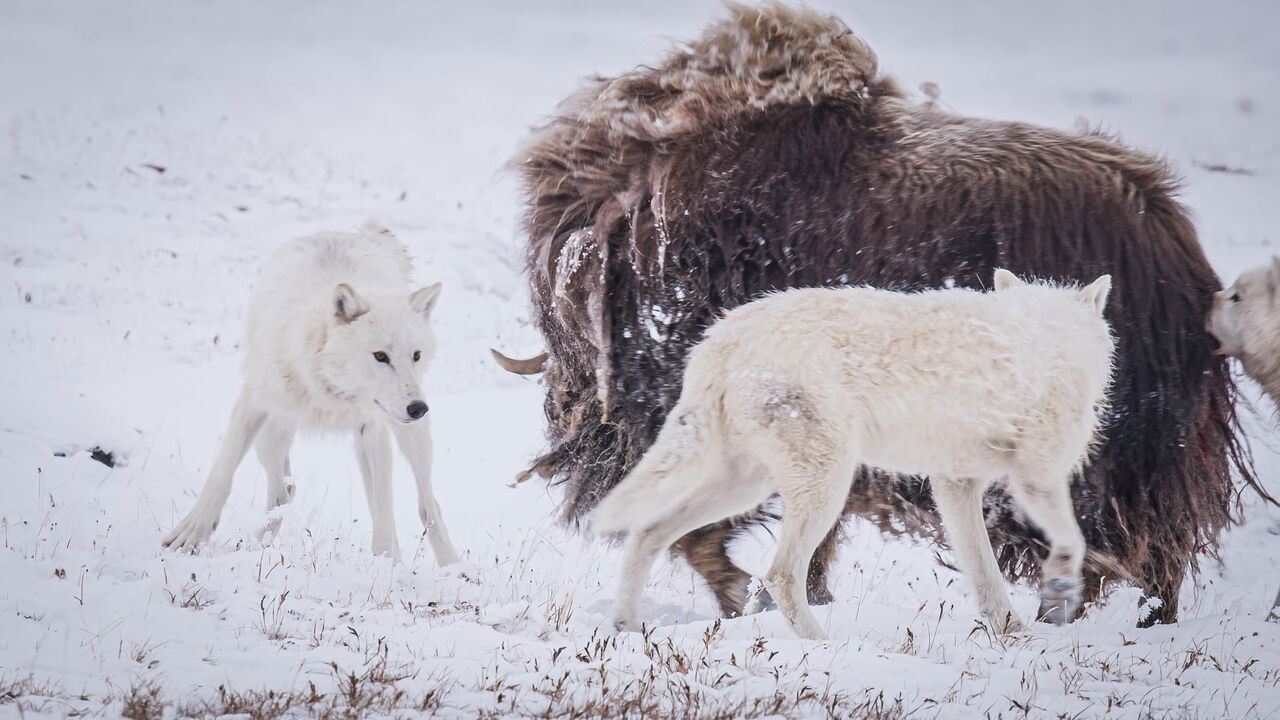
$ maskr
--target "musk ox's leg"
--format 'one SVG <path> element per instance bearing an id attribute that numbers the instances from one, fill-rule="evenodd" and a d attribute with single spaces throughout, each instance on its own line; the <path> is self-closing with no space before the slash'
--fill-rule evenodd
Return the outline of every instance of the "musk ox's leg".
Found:
<path id="1" fill-rule="evenodd" d="M 786 470 L 779 483 L 784 509 L 781 537 L 778 549 L 764 581 L 778 607 L 796 634 L 803 639 L 825 640 L 825 633 L 810 609 L 803 588 L 814 553 L 840 517 L 847 500 L 856 464 L 829 460 L 815 463 L 812 456 Z M 828 449 L 817 456 L 831 458 Z"/>
<path id="2" fill-rule="evenodd" d="M 1085 550 L 1085 541 L 1075 516 L 1069 489 L 1068 473 L 1064 472 L 1059 475 L 1049 474 L 1036 477 L 1010 476 L 1009 492 L 1034 524 L 1043 532 L 1050 544 L 1050 553 L 1042 565 L 1041 601 L 1038 616 L 1054 624 L 1065 624 L 1074 620 L 1082 602 L 1082 580 L 1081 571 Z"/>
<path id="3" fill-rule="evenodd" d="M 745 613 L 751 575 L 737 566 L 728 556 L 728 544 L 737 537 L 738 528 L 730 522 L 722 522 L 696 530 L 678 539 L 673 548 L 706 582 L 714 594 L 724 617 L 737 617 Z M 827 583 L 827 572 L 836 555 L 842 536 L 840 523 L 838 521 L 816 550 L 810 563 L 807 581 L 808 601 L 811 606 L 829 605 L 834 600 Z M 760 607 L 767 610 L 776 608 L 768 590 L 762 590 L 759 595 Z"/>
<path id="4" fill-rule="evenodd" d="M 936 478 L 931 481 L 932 493 L 958 565 L 975 591 L 977 603 L 997 631 L 1010 632 L 1021 630 L 1024 626 L 1012 607 L 1008 593 L 991 545 L 983 515 L 982 504 L 986 482 L 967 478 Z"/>
<path id="5" fill-rule="evenodd" d="M 699 468 L 695 466 L 674 471 L 686 474 L 683 478 L 668 477 L 674 487 L 691 487 L 690 491 L 663 498 L 649 507 L 649 520 L 632 529 L 627 540 L 615 614 L 615 624 L 618 629 L 638 629 L 638 605 L 652 565 L 657 556 L 679 538 L 694 530 L 715 522 L 747 512 L 768 498 L 769 490 L 761 484 L 744 485 L 736 483 L 723 472 L 698 477 Z"/>
<path id="6" fill-rule="evenodd" d="M 744 613 L 751 576 L 732 562 L 727 553 L 727 545 L 737 535 L 734 526 L 728 522 L 721 522 L 697 529 L 678 539 L 673 548 L 706 582 L 714 594 L 724 617 L 737 617 Z"/>
<path id="7" fill-rule="evenodd" d="M 1159 624 L 1175 624 L 1178 619 L 1178 605 L 1181 587 L 1189 563 L 1187 553 L 1181 549 L 1161 551 L 1165 553 L 1176 553 L 1177 557 L 1167 560 L 1162 564 L 1154 561 L 1150 563 L 1142 577 L 1146 578 L 1157 577 L 1156 581 L 1148 581 L 1143 593 L 1149 598 L 1158 598 L 1162 605 L 1139 623 L 1139 627 L 1149 627 Z"/>
<path id="8" fill-rule="evenodd" d="M 834 560 L 843 536 L 842 528 L 843 514 L 842 516 L 829 531 L 816 551 L 810 563 L 807 580 L 808 601 L 810 605 L 828 605 L 835 599 L 829 589 L 827 573 Z"/>

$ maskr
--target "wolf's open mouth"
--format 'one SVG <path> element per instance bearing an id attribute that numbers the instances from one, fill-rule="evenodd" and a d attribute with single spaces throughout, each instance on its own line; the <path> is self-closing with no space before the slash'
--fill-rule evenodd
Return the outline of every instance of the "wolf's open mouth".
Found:
<path id="1" fill-rule="evenodd" d="M 1209 339 L 1209 347 L 1213 355 L 1227 355 L 1220 340 L 1210 331 L 1205 331 Z"/>

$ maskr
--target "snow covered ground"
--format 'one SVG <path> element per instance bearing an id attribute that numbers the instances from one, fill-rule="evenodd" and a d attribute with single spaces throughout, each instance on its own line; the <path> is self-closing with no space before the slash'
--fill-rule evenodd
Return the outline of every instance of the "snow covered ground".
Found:
<path id="1" fill-rule="evenodd" d="M 1183 589 L 1180 625 L 1136 630 L 1136 591 L 1120 588 L 1080 623 L 1004 640 L 985 632 L 957 574 L 935 564 L 932 549 L 856 526 L 833 575 L 837 603 L 819 612 L 835 642 L 795 641 L 776 612 L 716 623 L 712 600 L 683 565 L 668 562 L 655 574 L 643 612 L 656 629 L 644 637 L 606 633 L 617 554 L 554 526 L 555 490 L 509 483 L 543 442 L 539 386 L 496 369 L 486 349 L 538 350 L 520 274 L 514 179 L 500 169 L 527 131 L 589 72 L 612 73 L 648 61 L 722 12 L 716 2 L 377 3 L 41 2 L 0 0 L 0 556 L 0 715 L 406 714 L 413 709 L 453 716 L 532 714 L 935 716 L 1275 717 L 1280 707 L 1280 625 L 1263 621 L 1280 581 L 1280 512 L 1244 495 L 1246 523 L 1225 536 L 1222 557 Z M 831 4 L 909 88 L 934 80 L 951 110 L 1070 128 L 1080 117 L 1169 157 L 1186 179 L 1186 195 L 1212 259 L 1224 277 L 1267 258 L 1280 223 L 1280 56 L 1273 3 L 984 3 L 972 6 L 917 0 L 891 4 Z M 237 345 L 251 274 L 276 243 L 318 230 L 350 227 L 372 216 L 393 227 L 417 255 L 419 280 L 446 284 L 437 316 L 441 350 L 427 382 L 437 443 L 437 490 L 464 564 L 439 570 L 419 541 L 413 501 L 398 508 L 404 566 L 369 557 L 367 509 L 347 440 L 303 438 L 292 456 L 299 494 L 271 545 L 255 539 L 264 518 L 264 484 L 256 462 L 246 462 L 212 545 L 195 557 L 160 551 L 159 539 L 194 502 L 237 389 Z M 1263 482 L 1280 492 L 1277 427 L 1265 412 L 1253 431 Z M 767 535 L 736 550 L 745 566 L 762 570 L 770 547 Z M 396 496 L 414 497 L 407 466 L 397 461 Z M 95 446 L 115 454 L 114 469 L 89 458 Z M 1016 607 L 1030 614 L 1034 594 L 1018 587 Z"/>

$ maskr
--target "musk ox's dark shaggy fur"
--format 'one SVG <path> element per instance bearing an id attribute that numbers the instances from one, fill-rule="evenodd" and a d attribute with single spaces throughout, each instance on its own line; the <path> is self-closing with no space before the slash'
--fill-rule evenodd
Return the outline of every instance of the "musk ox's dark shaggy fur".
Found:
<path id="1" fill-rule="evenodd" d="M 838 19 L 768 4 L 760 8 L 730 7 L 730 15 L 659 65 L 596 81 L 568 100 L 516 159 L 527 200 L 528 265 L 536 314 L 550 353 L 545 365 L 550 448 L 530 470 L 564 484 L 566 519 L 578 521 L 641 458 L 677 397 L 687 350 L 719 312 L 779 288 L 863 284 L 907 290 L 954 285 L 981 287 L 999 266 L 1027 276 L 1079 282 L 1110 272 L 1116 283 L 1107 313 L 1119 342 L 1113 409 L 1103 445 L 1074 487 L 1075 504 L 1091 550 L 1114 559 L 1150 594 L 1165 600 L 1157 619 L 1175 620 L 1180 581 L 1230 520 L 1234 474 L 1253 483 L 1233 411 L 1234 386 L 1202 328 L 1212 293 L 1220 287 L 1185 212 L 1174 199 L 1175 182 L 1163 162 L 1100 136 L 955 116 L 908 100 L 893 79 L 880 73 L 874 53 Z M 855 484 L 847 509 L 887 529 L 943 539 L 925 479 L 884 477 L 864 469 Z M 709 583 L 726 615 L 742 612 L 748 578 L 724 553 L 740 524 L 709 526 L 682 539 L 676 548 Z M 992 492 L 987 517 L 1003 567 L 1014 577 L 1035 573 L 1041 537 Z M 835 530 L 814 559 L 809 591 L 816 602 L 827 598 L 825 571 L 838 541 Z"/>

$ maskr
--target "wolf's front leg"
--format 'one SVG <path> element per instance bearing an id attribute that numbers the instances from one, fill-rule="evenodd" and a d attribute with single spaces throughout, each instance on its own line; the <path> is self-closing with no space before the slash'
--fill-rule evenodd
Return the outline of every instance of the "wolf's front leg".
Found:
<path id="1" fill-rule="evenodd" d="M 982 502 L 986 483 L 970 478 L 936 478 L 931 480 L 932 493 L 957 564 L 973 588 L 977 603 L 997 632 L 1016 632 L 1024 629 L 1025 625 L 1014 610 L 990 542 L 983 514 Z"/>
<path id="2" fill-rule="evenodd" d="M 235 472 L 266 417 L 266 413 L 255 407 L 247 389 L 242 389 L 233 410 L 228 427 L 206 481 L 193 508 L 183 520 L 167 534 L 163 541 L 164 546 L 186 551 L 193 551 L 208 538 L 216 527 L 223 507 L 229 496 Z"/>
<path id="3" fill-rule="evenodd" d="M 295 490 L 291 478 L 289 452 L 297 427 L 291 422 L 279 417 L 273 417 L 265 421 L 262 428 L 259 432 L 255 448 L 267 478 L 266 509 L 270 517 L 259 533 L 259 537 L 278 533 L 281 523 L 279 515 L 270 515 L 276 508 L 292 500 Z"/>
<path id="4" fill-rule="evenodd" d="M 394 430 L 399 447 L 408 460 L 415 476 L 419 495 L 419 512 L 428 539 L 438 565 L 449 565 L 458 562 L 460 557 L 450 539 L 439 504 L 434 496 L 432 485 L 433 442 L 429 425 L 425 419 L 410 425 L 395 425 Z"/>
<path id="5" fill-rule="evenodd" d="M 401 558 L 396 532 L 393 509 L 392 472 L 392 460 L 389 434 L 384 423 L 375 421 L 361 426 L 356 433 L 357 457 L 364 483 L 369 506 L 372 529 L 372 553 L 390 557 L 394 562 L 399 563 Z"/>

